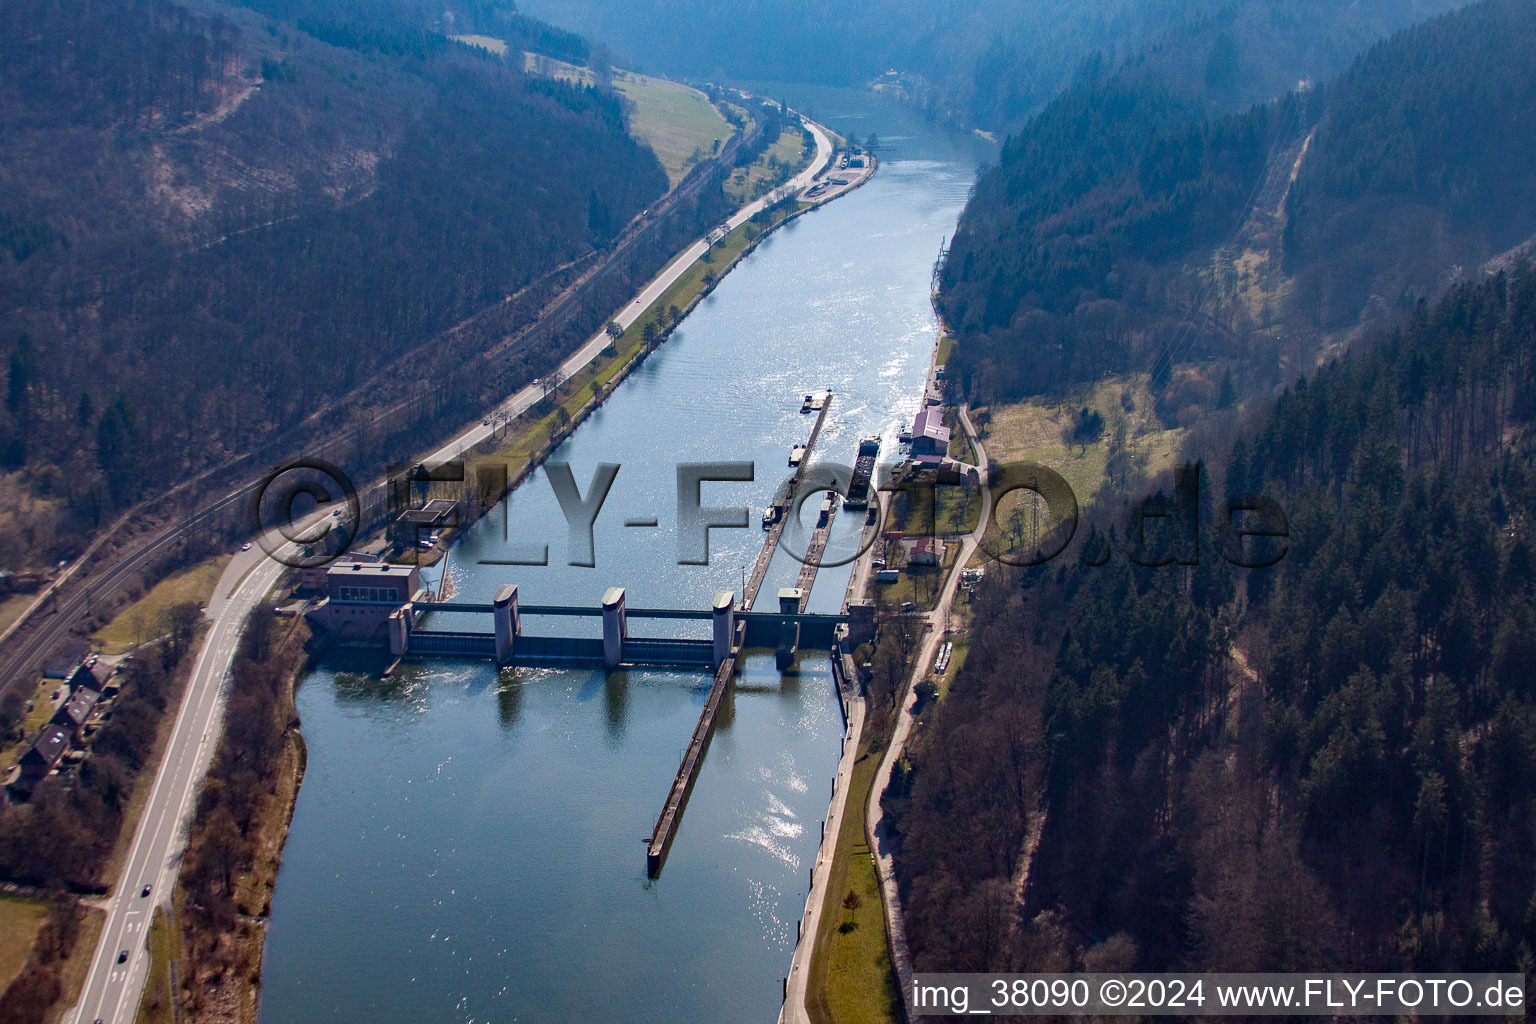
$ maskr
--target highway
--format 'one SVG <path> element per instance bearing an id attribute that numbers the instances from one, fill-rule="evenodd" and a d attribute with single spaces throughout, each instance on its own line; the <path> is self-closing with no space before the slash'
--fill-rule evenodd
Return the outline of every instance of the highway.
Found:
<path id="1" fill-rule="evenodd" d="M 278 582 L 286 568 L 277 558 L 297 553 L 292 543 L 278 549 L 276 558 L 267 558 L 259 544 L 235 556 L 222 574 L 206 613 L 213 622 L 201 648 L 119 881 L 105 902 L 106 920 L 72 1019 L 75 1024 L 132 1024 L 151 964 L 145 942 L 154 906 L 169 904 L 191 814 L 222 727 L 226 685 L 244 621 Z M 675 259 L 614 318 L 628 328 L 708 249 L 701 238 Z M 482 423 L 469 428 L 427 458 L 429 466 L 453 460 L 489 437 L 494 427 Z M 810 124 L 818 149 L 810 166 L 787 184 L 795 190 L 805 187 L 830 160 L 833 145 L 824 131 Z M 599 332 L 561 365 L 567 377 L 594 359 L 610 342 L 605 332 Z M 543 390 L 529 385 L 498 406 L 498 411 L 513 416 L 536 403 Z M 766 197 L 744 207 L 727 222 L 732 229 L 767 206 Z M 321 508 L 304 525 L 323 520 L 330 510 Z M 223 500 L 234 500 L 246 492 L 242 489 Z M 152 886 L 149 897 L 140 896 L 145 885 Z M 123 950 L 127 961 L 117 963 Z"/>
<path id="2" fill-rule="evenodd" d="M 498 417 L 513 418 L 535 405 L 543 396 L 543 388 L 537 384 L 529 384 L 500 404 L 488 418 L 490 422 L 476 425 L 428 457 L 424 463 L 431 468 L 452 460 L 465 450 L 490 438 Z M 633 324 L 708 251 L 708 242 L 701 238 L 679 255 L 642 289 L 635 299 L 612 318 L 625 330 Z M 831 160 L 832 148 L 831 140 L 820 126 L 807 121 L 817 145 L 816 155 L 808 167 L 774 193 L 784 190 L 797 191 L 809 185 Z M 560 365 L 561 378 L 568 378 L 592 362 L 611 342 L 604 329 L 599 331 Z M 767 206 L 772 193 L 741 208 L 725 225 L 729 230 L 740 226 Z"/>
<path id="3" fill-rule="evenodd" d="M 188 817 L 196 803 L 198 789 L 220 734 L 226 681 L 246 616 L 254 609 L 277 582 L 286 566 L 264 556 L 252 566 L 252 559 L 238 559 L 225 574 L 250 570 L 220 605 L 201 649 L 119 881 L 106 905 L 107 919 L 73 1019 L 84 1024 L 97 1020 L 128 1023 L 134 1019 L 149 967 L 145 941 L 154 905 L 167 902 L 175 880 Z M 122 950 L 129 952 L 126 964 L 116 962 Z M 144 885 L 153 886 L 149 898 L 140 896 Z"/>

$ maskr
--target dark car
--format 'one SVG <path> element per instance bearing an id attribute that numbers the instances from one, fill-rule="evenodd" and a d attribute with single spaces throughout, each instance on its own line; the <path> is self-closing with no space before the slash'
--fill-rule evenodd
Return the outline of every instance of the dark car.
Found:
<path id="1" fill-rule="evenodd" d="M 151 885 L 146 884 L 142 889 L 141 893 L 141 897 L 148 897 L 151 892 Z"/>
<path id="2" fill-rule="evenodd" d="M 126 948 L 120 951 L 117 959 L 117 963 L 121 964 L 126 962 L 130 953 Z"/>

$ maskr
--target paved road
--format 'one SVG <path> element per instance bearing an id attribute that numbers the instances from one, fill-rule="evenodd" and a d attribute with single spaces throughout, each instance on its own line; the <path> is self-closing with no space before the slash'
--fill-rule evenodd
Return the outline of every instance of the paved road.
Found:
<path id="1" fill-rule="evenodd" d="M 543 389 L 531 383 L 507 399 L 488 418 L 490 422 L 474 426 L 424 461 L 430 467 L 450 461 L 463 451 L 490 438 L 498 417 L 512 418 L 532 407 L 543 397 Z M 626 330 L 634 323 L 708 251 L 708 243 L 701 238 L 665 267 L 614 319 Z M 782 188 L 798 190 L 808 185 L 830 162 L 832 144 L 825 131 L 818 125 L 806 122 L 816 140 L 817 153 L 809 166 Z M 612 342 L 604 330 L 600 330 L 560 365 L 561 377 L 568 378 L 592 362 Z M 728 228 L 733 230 L 769 205 L 766 196 L 742 208 L 725 223 Z"/>
<path id="2" fill-rule="evenodd" d="M 89 1024 L 99 1018 L 110 1024 L 132 1024 L 147 977 L 150 960 L 145 944 L 154 905 L 165 903 L 174 883 L 190 816 L 222 727 L 226 684 L 244 620 L 277 583 L 285 567 L 255 547 L 234 557 L 222 575 L 207 611 L 213 623 L 201 649 L 143 814 L 137 826 L 122 877 L 106 904 L 107 919 L 73 1018 L 76 1024 Z M 625 328 L 636 321 L 708 248 L 701 239 L 668 265 L 616 318 Z M 428 458 L 430 466 L 450 461 L 489 437 L 493 427 L 483 424 L 468 429 Z M 789 184 L 797 189 L 805 186 L 831 160 L 832 144 L 820 126 L 810 125 L 818 146 L 815 160 Z M 561 365 L 567 376 L 594 359 L 610 341 L 601 331 Z M 520 390 L 499 408 L 511 416 L 531 406 L 542 394 L 532 386 Z M 727 222 L 732 229 L 764 208 L 766 199 L 747 205 Z M 139 895 L 146 884 L 152 887 L 149 898 Z M 328 510 L 320 510 L 311 521 L 323 520 Z M 120 952 L 127 951 L 127 961 L 118 964 Z M 295 550 L 289 543 L 278 554 Z"/>
<path id="3" fill-rule="evenodd" d="M 895 761 L 900 758 L 911 729 L 917 687 L 909 684 L 887 754 L 878 769 L 864 821 L 849 818 L 845 810 L 846 790 L 861 737 L 865 711 L 863 698 L 853 700 L 844 751 L 839 764 L 833 798 L 828 811 L 826 831 L 813 868 L 811 887 L 801 925 L 801 937 L 796 947 L 786 985 L 786 998 L 779 1017 L 780 1024 L 811 1024 L 806 1002 L 816 932 L 825 907 L 831 866 L 841 829 L 865 824 L 875 840 L 874 850 L 898 981 L 904 999 L 911 989 L 911 959 L 907 949 L 899 899 L 892 867 L 889 835 L 883 828 L 883 799 Z M 928 629 L 914 661 L 910 681 L 912 685 L 924 676 L 944 637 L 945 613 L 953 599 L 961 573 L 978 547 L 991 516 L 991 496 L 987 488 L 987 457 L 964 406 L 958 409 L 960 421 L 976 452 L 983 500 L 977 528 L 962 541 L 961 550 L 933 611 L 924 616 Z M 855 564 L 856 584 L 852 593 L 862 593 L 870 569 L 869 551 Z"/>
<path id="4" fill-rule="evenodd" d="M 894 764 L 901 758 L 912 728 L 916 691 L 915 682 L 925 675 L 944 636 L 945 613 L 952 601 L 959 582 L 960 572 L 968 563 L 983 537 L 992 514 L 992 498 L 988 487 L 988 459 L 969 417 L 967 408 L 962 405 L 957 410 L 960 422 L 976 453 L 982 499 L 982 507 L 977 527 L 963 541 L 961 551 L 933 610 L 925 616 L 928 629 L 914 662 L 914 667 L 886 754 L 877 770 L 867 811 L 866 827 L 873 840 L 873 850 L 899 991 L 905 1003 L 912 991 L 912 961 L 906 940 L 899 892 L 894 874 L 892 841 L 884 821 L 883 798 L 888 787 Z M 914 1016 L 909 1003 L 908 1016 Z"/>
<path id="5" fill-rule="evenodd" d="M 197 791 L 221 731 L 226 680 L 246 614 L 255 608 L 277 582 L 285 567 L 273 560 L 263 559 L 252 567 L 249 559 L 241 559 L 242 568 L 225 570 L 245 577 L 226 595 L 198 654 L 186 696 L 180 708 L 143 815 L 138 824 L 122 876 L 106 906 L 107 919 L 81 995 L 75 1020 L 87 1024 L 97 1019 L 126 1024 L 134 1019 L 149 965 L 145 942 L 153 906 L 165 902 L 172 888 L 184 839 L 184 825 L 196 802 Z M 126 964 L 116 962 L 121 950 L 129 952 Z M 150 898 L 139 895 L 145 885 L 153 886 Z"/>

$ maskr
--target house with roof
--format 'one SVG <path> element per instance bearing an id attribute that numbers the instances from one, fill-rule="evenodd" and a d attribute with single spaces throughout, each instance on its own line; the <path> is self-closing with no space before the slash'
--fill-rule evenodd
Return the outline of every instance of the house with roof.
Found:
<path id="1" fill-rule="evenodd" d="M 19 760 L 20 778 L 27 781 L 36 781 L 45 777 L 58 766 L 69 748 L 69 731 L 56 724 L 49 724 L 43 728 L 38 738 Z"/>
<path id="2" fill-rule="evenodd" d="M 948 451 L 951 432 L 943 423 L 942 408 L 927 405 L 916 416 L 911 433 L 911 451 L 914 462 L 927 463 L 936 463 L 943 460 Z"/>
<path id="3" fill-rule="evenodd" d="M 95 713 L 101 695 L 98 690 L 86 686 L 82 686 L 75 689 L 71 696 L 59 707 L 50 722 L 67 730 L 73 742 L 79 744 L 83 742 L 85 728 Z"/>
<path id="4" fill-rule="evenodd" d="M 94 655 L 86 658 L 68 677 L 67 684 L 71 689 L 87 688 L 101 694 L 105 692 L 114 669 Z"/>
<path id="5" fill-rule="evenodd" d="M 911 542 L 907 550 L 907 564 L 911 567 L 934 567 L 943 565 L 945 553 L 945 543 L 940 537 L 926 536 Z"/>

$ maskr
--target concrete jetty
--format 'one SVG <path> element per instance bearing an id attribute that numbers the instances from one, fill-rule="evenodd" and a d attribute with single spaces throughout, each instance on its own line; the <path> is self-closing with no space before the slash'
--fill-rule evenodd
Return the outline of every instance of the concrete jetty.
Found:
<path id="1" fill-rule="evenodd" d="M 727 652 L 716 669 L 713 684 L 649 841 L 647 851 L 647 873 L 653 877 L 658 874 L 679 822 L 685 802 L 698 773 L 735 668 L 744 637 L 744 624 L 738 626 L 735 621 L 735 593 L 723 592 L 716 595 L 714 603 L 714 644 L 727 646 Z"/>
<path id="2" fill-rule="evenodd" d="M 817 525 L 813 533 L 794 586 L 802 592 L 796 612 L 804 612 L 810 595 L 839 505 L 838 500 L 832 492 L 827 492 L 819 511 Z"/>
<path id="3" fill-rule="evenodd" d="M 811 454 L 831 408 L 833 397 L 832 392 L 827 392 L 819 406 L 816 419 L 810 432 L 801 461 L 784 494 L 778 497 L 775 502 L 779 509 L 779 514 L 768 530 L 768 534 L 746 582 L 740 604 L 741 610 L 748 611 L 752 609 L 787 521 L 794 510 L 794 500 L 810 461 Z"/>

